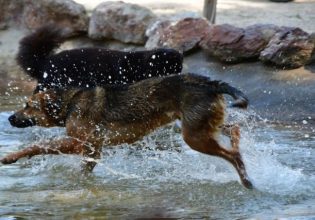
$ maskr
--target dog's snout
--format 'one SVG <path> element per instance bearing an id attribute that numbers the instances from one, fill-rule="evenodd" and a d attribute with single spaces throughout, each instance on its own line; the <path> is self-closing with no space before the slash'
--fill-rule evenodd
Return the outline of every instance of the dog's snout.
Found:
<path id="1" fill-rule="evenodd" d="M 11 115 L 8 119 L 11 125 L 13 124 L 11 123 L 14 123 L 16 119 L 16 116 L 15 115 Z"/>
<path id="2" fill-rule="evenodd" d="M 12 114 L 14 115 L 11 115 L 8 119 L 11 125 L 15 127 L 22 128 L 33 126 L 35 125 L 35 124 L 34 120 L 28 118 L 20 117 L 19 118 L 16 114 Z"/>

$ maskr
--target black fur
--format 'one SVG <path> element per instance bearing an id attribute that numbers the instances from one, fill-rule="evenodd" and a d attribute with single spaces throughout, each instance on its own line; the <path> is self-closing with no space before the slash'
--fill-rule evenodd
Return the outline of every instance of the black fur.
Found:
<path id="1" fill-rule="evenodd" d="M 218 93 L 222 93 L 227 94 L 233 97 L 235 100 L 231 105 L 231 107 L 247 108 L 248 104 L 249 101 L 247 97 L 244 93 L 237 89 L 224 82 L 217 81 L 213 81 L 212 84 L 212 85 L 216 84 L 216 86 L 213 86 L 214 92 Z"/>
<path id="2" fill-rule="evenodd" d="M 18 63 L 24 70 L 27 74 L 36 79 L 38 82 L 35 92 L 50 88 L 75 86 L 73 87 L 89 87 L 102 86 L 108 84 L 121 84 L 130 83 L 152 77 L 173 74 L 179 74 L 182 69 L 183 58 L 182 54 L 172 49 L 159 49 L 144 51 L 139 51 L 125 52 L 100 48 L 86 48 L 67 50 L 55 54 L 54 51 L 66 38 L 63 33 L 62 29 L 49 25 L 41 28 L 21 40 L 19 51 L 16 58 Z"/>

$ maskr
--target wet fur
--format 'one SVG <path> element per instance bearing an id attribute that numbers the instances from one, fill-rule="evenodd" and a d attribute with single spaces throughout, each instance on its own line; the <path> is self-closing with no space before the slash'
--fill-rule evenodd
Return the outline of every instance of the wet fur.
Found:
<path id="1" fill-rule="evenodd" d="M 244 164 L 238 149 L 240 135 L 238 126 L 224 127 L 224 133 L 230 136 L 232 149 L 230 150 L 220 146 L 216 139 L 217 134 L 222 128 L 224 121 L 225 104 L 223 94 L 228 94 L 235 98 L 234 106 L 243 108 L 247 106 L 248 101 L 245 95 L 240 91 L 223 82 L 209 80 L 208 78 L 191 74 L 185 75 L 174 75 L 166 77 L 148 79 L 129 85 L 98 87 L 91 89 L 64 89 L 51 90 L 33 95 L 27 103 L 25 108 L 17 112 L 9 119 L 12 126 L 23 127 L 22 121 L 26 122 L 25 126 L 38 125 L 46 127 L 57 126 L 66 126 L 68 138 L 49 143 L 44 146 L 34 145 L 16 153 L 11 154 L 2 159 L 2 163 L 12 163 L 23 157 L 30 157 L 40 154 L 81 153 L 85 156 L 96 159 L 100 157 L 101 146 L 117 145 L 124 143 L 133 143 L 154 130 L 177 119 L 182 120 L 182 134 L 185 141 L 192 149 L 206 154 L 220 157 L 232 163 L 238 172 L 242 182 L 247 188 L 253 187 L 247 176 Z M 87 160 L 85 168 L 91 171 L 95 165 L 95 161 Z"/>
<path id="2" fill-rule="evenodd" d="M 38 84 L 34 92 L 35 93 L 44 89 L 66 87 L 81 87 L 85 88 L 89 87 L 102 86 L 108 84 L 117 84 L 130 83 L 156 76 L 163 76 L 171 74 L 179 74 L 182 69 L 183 58 L 182 54 L 172 49 L 158 49 L 143 51 L 135 51 L 127 52 L 112 50 L 101 48 L 85 48 L 66 50 L 55 54 L 54 51 L 62 42 L 66 40 L 66 30 L 60 28 L 52 25 L 47 25 L 37 30 L 33 33 L 23 38 L 20 42 L 19 50 L 16 58 L 17 62 L 26 73 L 38 81 Z"/>

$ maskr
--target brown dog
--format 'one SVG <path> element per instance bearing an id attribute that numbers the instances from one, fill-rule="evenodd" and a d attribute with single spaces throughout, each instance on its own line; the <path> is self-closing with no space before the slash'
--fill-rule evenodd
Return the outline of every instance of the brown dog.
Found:
<path id="1" fill-rule="evenodd" d="M 220 157 L 230 162 L 236 169 L 244 186 L 248 188 L 253 188 L 249 180 L 238 148 L 240 135 L 238 126 L 224 127 L 223 132 L 231 137 L 232 150 L 221 147 L 216 140 L 216 136 L 223 126 L 225 105 L 223 94 L 229 94 L 236 100 L 231 106 L 245 108 L 248 102 L 246 96 L 240 91 L 220 81 L 212 81 L 205 77 L 188 74 L 186 75 L 172 75 L 167 77 L 147 79 L 133 84 L 91 88 L 91 89 L 72 88 L 66 89 L 52 89 L 35 94 L 28 100 L 25 108 L 15 113 L 9 120 L 12 125 L 18 127 L 26 127 L 32 125 L 37 125 L 46 127 L 57 126 L 65 126 L 68 137 L 60 140 L 53 141 L 42 146 L 34 145 L 5 157 L 0 161 L 4 164 L 13 163 L 23 157 L 30 157 L 42 154 L 82 154 L 86 157 L 84 169 L 92 170 L 96 164 L 95 159 L 100 157 L 101 146 L 116 145 L 124 143 L 133 143 L 157 128 L 178 119 L 182 120 L 182 133 L 184 141 L 193 149 L 206 154 Z"/>

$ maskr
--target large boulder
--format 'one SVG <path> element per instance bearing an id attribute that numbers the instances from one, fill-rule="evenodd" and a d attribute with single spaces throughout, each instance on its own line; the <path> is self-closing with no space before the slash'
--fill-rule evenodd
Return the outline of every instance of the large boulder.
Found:
<path id="1" fill-rule="evenodd" d="M 203 18 L 199 18 L 189 17 L 187 18 L 180 19 L 177 21 L 167 20 L 163 21 L 159 21 L 155 23 L 148 29 L 146 33 L 148 37 L 145 47 L 149 49 L 155 48 L 162 47 L 172 48 L 182 52 L 186 52 L 197 47 L 199 43 L 203 37 L 209 30 L 210 25 L 208 21 Z"/>
<path id="2" fill-rule="evenodd" d="M 139 5 L 121 2 L 107 1 L 109 2 L 104 2 L 97 6 L 94 10 L 91 17 L 88 30 L 89 37 L 93 39 L 100 39 L 104 38 L 113 39 L 119 40 L 123 42 L 128 43 L 144 44 L 146 40 L 145 31 L 150 23 L 157 17 L 148 9 Z"/>
<path id="3" fill-rule="evenodd" d="M 24 0 L 25 1 L 17 0 L 0 0 L 0 4 L 2 11 L 0 17 L 0 28 L 4 29 L 4 28 L 12 26 L 19 27 L 25 27 L 29 29 L 35 29 L 48 23 L 54 23 L 60 26 L 66 27 L 74 31 L 86 31 L 88 23 L 88 17 L 85 9 L 83 5 L 78 4 L 71 0 Z"/>
<path id="4" fill-rule="evenodd" d="M 310 35 L 299 28 L 283 28 L 283 30 L 275 34 L 271 39 L 266 47 L 261 53 L 259 58 L 263 61 L 285 68 L 297 68 L 306 64 L 310 62 L 314 48 L 314 43 L 312 38 Z"/>
<path id="5" fill-rule="evenodd" d="M 257 25 L 249 26 L 246 28 L 240 28 L 232 26 L 227 24 L 221 25 L 213 25 L 207 35 L 203 39 L 200 43 L 201 48 L 207 51 L 210 55 L 215 57 L 224 62 L 232 63 L 239 62 L 245 60 L 257 59 L 259 57 L 260 53 L 265 47 L 273 36 L 279 29 L 277 26 L 271 25 Z"/>
<path id="6" fill-rule="evenodd" d="M 43 0 L 39 1 L 35 0 L 24 0 L 25 6 L 23 17 L 24 22 L 27 27 L 31 29 L 35 29 L 44 25 L 48 23 L 55 23 L 61 26 L 66 27 L 72 29 L 76 31 L 86 31 L 88 26 L 88 17 L 84 6 L 77 3 L 71 0 Z"/>
<path id="7" fill-rule="evenodd" d="M 0 0 L 0 6 L 1 10 L 0 17 L 0 30 L 3 29 L 5 29 L 11 26 L 20 26 L 22 21 L 22 16 L 25 3 L 23 1 L 19 0 Z"/>
<path id="8" fill-rule="evenodd" d="M 313 62 L 315 62 L 315 32 L 310 35 L 310 40 L 313 42 L 314 46 L 314 47 L 310 61 L 310 63 Z"/>

